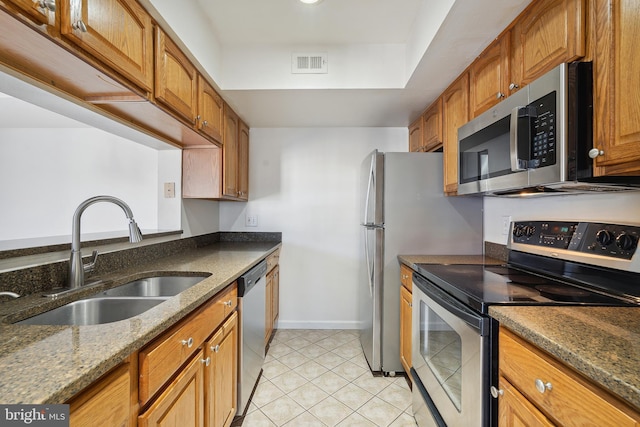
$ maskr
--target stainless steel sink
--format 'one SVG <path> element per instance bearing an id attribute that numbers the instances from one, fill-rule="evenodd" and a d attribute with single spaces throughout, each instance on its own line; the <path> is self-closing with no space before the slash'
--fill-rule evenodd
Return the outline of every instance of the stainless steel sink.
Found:
<path id="1" fill-rule="evenodd" d="M 206 278 L 202 276 L 155 276 L 127 283 L 100 293 L 98 296 L 157 297 L 169 297 L 174 296 L 188 289 Z"/>
<path id="2" fill-rule="evenodd" d="M 41 325 L 74 325 L 78 326 L 103 324 L 123 320 L 141 314 L 166 300 L 168 298 L 135 298 L 131 297 L 123 298 L 104 298 L 99 297 L 76 301 L 16 323 L 18 324 Z"/>

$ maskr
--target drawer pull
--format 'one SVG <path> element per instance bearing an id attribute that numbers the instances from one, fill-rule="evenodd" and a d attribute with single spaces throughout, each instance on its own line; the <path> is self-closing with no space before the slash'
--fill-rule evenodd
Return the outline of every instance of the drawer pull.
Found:
<path id="1" fill-rule="evenodd" d="M 183 346 L 186 345 L 187 345 L 188 348 L 190 348 L 192 347 L 194 342 L 193 338 L 189 337 L 188 340 L 182 340 L 181 342 Z"/>
<path id="2" fill-rule="evenodd" d="M 227 300 L 229 301 L 226 301 L 223 303 L 225 306 L 232 307 L 233 303 L 232 300 Z"/>
<path id="3" fill-rule="evenodd" d="M 535 386 L 537 390 L 541 393 L 543 393 L 547 390 L 551 391 L 552 389 L 552 384 L 549 382 L 545 383 L 540 379 L 536 379 L 535 382 Z"/>
<path id="4" fill-rule="evenodd" d="M 207 359 L 202 359 L 201 362 L 202 363 L 206 366 L 209 366 L 211 361 L 211 358 L 209 357 L 205 358 Z"/>
<path id="5" fill-rule="evenodd" d="M 220 348 L 220 345 L 218 344 L 219 345 L 211 346 L 211 350 L 216 353 L 219 352 Z"/>
<path id="6" fill-rule="evenodd" d="M 497 399 L 498 397 L 503 395 L 504 393 L 504 391 L 495 387 L 496 386 L 491 386 L 490 390 L 491 394 L 492 397 Z"/>

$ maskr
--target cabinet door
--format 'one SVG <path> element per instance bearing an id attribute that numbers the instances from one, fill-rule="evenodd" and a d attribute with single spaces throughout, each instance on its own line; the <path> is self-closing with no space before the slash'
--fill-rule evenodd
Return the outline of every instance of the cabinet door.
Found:
<path id="1" fill-rule="evenodd" d="M 498 412 L 499 416 L 498 427 L 526 426 L 531 427 L 552 427 L 553 425 L 540 411 L 523 396 L 507 381 L 500 376 L 499 383 L 499 388 L 503 392 L 498 401 Z"/>
<path id="2" fill-rule="evenodd" d="M 595 139 L 594 144 L 603 154 L 596 158 L 597 173 L 600 175 L 633 173 L 637 175 L 640 170 L 640 99 L 638 95 L 636 83 L 640 74 L 640 57 L 638 53 L 640 37 L 640 3 L 635 0 L 596 0 L 596 27 L 594 69 L 595 78 L 594 103 L 594 112 L 596 119 L 594 123 Z"/>
<path id="3" fill-rule="evenodd" d="M 400 320 L 400 353 L 401 362 L 406 372 L 408 373 L 412 365 L 411 355 L 412 349 L 411 341 L 412 335 L 412 294 L 403 285 L 400 288 L 401 295 Z"/>
<path id="4" fill-rule="evenodd" d="M 512 82 L 520 87 L 524 86 L 559 64 L 575 60 L 585 55 L 585 19 L 586 13 L 585 0 L 543 0 L 532 2 L 530 7 L 524 12 L 514 27 L 513 34 Z"/>
<path id="5" fill-rule="evenodd" d="M 238 184 L 239 198 L 243 200 L 248 200 L 249 184 L 249 137 L 250 129 L 244 122 L 240 121 L 238 148 Z"/>
<path id="6" fill-rule="evenodd" d="M 223 102 L 221 97 L 205 79 L 202 75 L 198 75 L 198 112 L 196 125 L 199 131 L 217 142 L 222 143 L 223 113 Z"/>
<path id="7" fill-rule="evenodd" d="M 236 311 L 214 335 L 207 344 L 207 354 L 211 361 L 206 371 L 206 392 L 205 399 L 207 404 L 206 411 L 206 420 L 205 427 L 228 427 L 232 422 L 237 409 L 238 331 L 238 315 Z"/>
<path id="8" fill-rule="evenodd" d="M 223 196 L 227 196 L 235 198 L 238 197 L 237 169 L 238 165 L 238 143 L 239 119 L 236 113 L 226 104 L 224 106 L 224 124 L 223 147 Z"/>
<path id="9" fill-rule="evenodd" d="M 451 195 L 457 193 L 458 167 L 458 128 L 469 121 L 469 82 L 468 73 L 463 73 L 443 94 L 443 121 L 444 181 L 444 192 Z"/>
<path id="10" fill-rule="evenodd" d="M 277 320 L 279 316 L 279 266 L 276 266 L 274 269 L 272 289 L 272 329 L 275 329 L 277 324 Z"/>
<path id="11" fill-rule="evenodd" d="M 409 152 L 419 152 L 423 150 L 422 143 L 422 116 L 420 116 L 410 125 L 409 130 Z"/>
<path id="12" fill-rule="evenodd" d="M 442 125 L 442 98 L 437 98 L 439 99 L 435 102 L 427 109 L 423 115 L 423 143 L 424 151 L 430 152 L 436 150 L 441 147 L 443 142 Z"/>
<path id="13" fill-rule="evenodd" d="M 13 5 L 37 24 L 54 24 L 55 20 L 56 0 L 4 0 Z"/>
<path id="14" fill-rule="evenodd" d="M 267 273 L 265 285 L 266 293 L 265 320 L 265 347 L 269 342 L 270 338 L 273 331 L 273 293 L 274 273 L 275 269 Z"/>
<path id="15" fill-rule="evenodd" d="M 476 59 L 469 69 L 470 87 L 470 105 L 472 118 L 477 116 L 495 105 L 505 97 L 508 89 L 509 73 L 509 60 L 510 34 L 507 33 L 493 43 Z"/>
<path id="16" fill-rule="evenodd" d="M 179 48 L 160 28 L 156 26 L 155 67 L 156 76 L 155 85 L 155 99 L 168 107 L 181 118 L 192 125 L 195 121 L 197 106 L 197 73 L 195 68 Z"/>
<path id="17" fill-rule="evenodd" d="M 151 92 L 153 83 L 153 30 L 151 16 L 134 0 L 61 0 L 61 33 L 87 52 L 98 58 L 141 88 Z"/>
<path id="18" fill-rule="evenodd" d="M 135 373 L 133 379 L 130 372 L 131 364 L 127 362 L 115 369 L 86 390 L 82 392 L 70 402 L 70 427 L 80 427 L 84 426 L 91 427 L 96 425 L 96 420 L 100 420 L 102 425 L 117 426 L 129 426 L 134 424 L 135 420 L 131 418 L 132 397 L 135 401 Z"/>
<path id="19" fill-rule="evenodd" d="M 138 427 L 164 426 L 199 427 L 204 426 L 204 385 L 203 352 L 201 349 L 164 391 L 144 413 L 138 417 Z"/>

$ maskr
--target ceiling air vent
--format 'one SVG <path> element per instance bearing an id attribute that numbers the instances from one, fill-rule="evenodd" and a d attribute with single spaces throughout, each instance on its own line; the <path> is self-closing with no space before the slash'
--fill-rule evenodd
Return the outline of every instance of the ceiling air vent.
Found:
<path id="1" fill-rule="evenodd" d="M 327 53 L 292 53 L 292 74 L 323 74 L 328 73 L 328 66 Z"/>

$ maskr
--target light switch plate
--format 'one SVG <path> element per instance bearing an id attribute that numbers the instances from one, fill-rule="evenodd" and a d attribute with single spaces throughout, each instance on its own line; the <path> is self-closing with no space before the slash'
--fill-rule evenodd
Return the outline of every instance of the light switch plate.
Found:
<path id="1" fill-rule="evenodd" d="M 502 235 L 508 235 L 510 227 L 511 220 L 511 216 L 502 216 Z"/>
<path id="2" fill-rule="evenodd" d="M 167 182 L 169 183 L 164 183 L 164 197 L 167 198 L 175 198 L 175 183 L 171 182 Z"/>
<path id="3" fill-rule="evenodd" d="M 258 219 L 257 215 L 247 215 L 245 225 L 248 227 L 257 227 L 258 225 Z"/>

